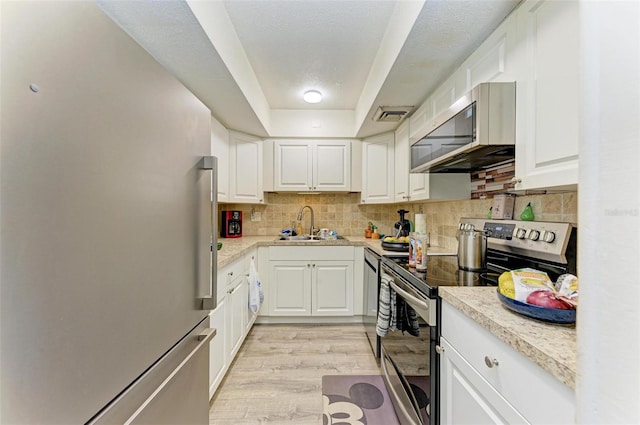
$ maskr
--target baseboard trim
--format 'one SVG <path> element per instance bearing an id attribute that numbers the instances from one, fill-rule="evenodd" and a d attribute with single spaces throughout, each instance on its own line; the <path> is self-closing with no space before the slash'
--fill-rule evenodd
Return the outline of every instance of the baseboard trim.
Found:
<path id="1" fill-rule="evenodd" d="M 301 317 L 277 316 L 257 316 L 255 323 L 258 324 L 355 324 L 353 323 L 362 324 L 363 322 L 363 316 L 359 315 L 355 316 L 316 317 L 318 316 L 310 317 L 312 316 Z"/>

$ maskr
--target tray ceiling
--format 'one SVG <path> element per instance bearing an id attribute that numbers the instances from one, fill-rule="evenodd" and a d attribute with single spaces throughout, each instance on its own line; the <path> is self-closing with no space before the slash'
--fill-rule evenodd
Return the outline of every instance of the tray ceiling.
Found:
<path id="1" fill-rule="evenodd" d="M 299 119 L 310 125 L 334 125 L 336 137 L 365 137 L 395 129 L 397 122 L 375 122 L 372 118 L 380 106 L 420 105 L 431 93 L 499 24 L 518 4 L 520 0 L 429 0 L 425 1 L 357 0 L 278 0 L 166 1 L 98 1 L 103 10 L 210 108 L 213 114 L 225 127 L 263 137 L 294 136 L 285 124 Z M 321 104 L 307 104 L 302 99 L 303 92 L 310 89 L 319 90 L 324 96 Z"/>

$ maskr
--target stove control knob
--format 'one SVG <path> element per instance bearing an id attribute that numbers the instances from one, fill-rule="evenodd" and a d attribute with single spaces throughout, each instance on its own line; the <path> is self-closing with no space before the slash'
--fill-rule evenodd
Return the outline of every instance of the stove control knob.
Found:
<path id="1" fill-rule="evenodd" d="M 515 232 L 515 237 L 519 239 L 525 239 L 527 231 L 526 229 L 522 228 L 517 228 Z"/>
<path id="2" fill-rule="evenodd" d="M 539 239 L 540 235 L 540 231 L 532 229 L 529 234 L 529 239 L 535 241 L 536 241 Z"/>
<path id="3" fill-rule="evenodd" d="M 544 242 L 551 243 L 555 240 L 556 236 L 554 232 L 550 231 L 543 231 L 542 234 L 542 239 Z"/>

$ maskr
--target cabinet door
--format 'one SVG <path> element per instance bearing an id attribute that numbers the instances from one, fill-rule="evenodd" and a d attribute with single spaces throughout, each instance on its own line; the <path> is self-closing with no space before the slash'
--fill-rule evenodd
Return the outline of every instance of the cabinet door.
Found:
<path id="1" fill-rule="evenodd" d="M 312 190 L 312 147 L 308 141 L 276 141 L 274 145 L 274 190 L 279 191 L 303 191 Z"/>
<path id="2" fill-rule="evenodd" d="M 362 161 L 363 176 L 361 198 L 361 203 L 394 203 L 394 133 L 386 133 L 381 135 L 375 136 L 364 140 L 362 144 Z"/>
<path id="3" fill-rule="evenodd" d="M 263 160 L 262 141 L 257 138 L 237 132 L 230 132 L 230 149 L 231 153 L 230 158 L 230 201 L 240 203 L 263 203 L 264 198 L 262 185 L 263 173 Z"/>
<path id="4" fill-rule="evenodd" d="M 229 144 L 229 131 L 212 118 L 211 123 L 211 147 L 212 155 L 218 157 L 218 175 L 217 173 L 218 199 L 219 202 L 225 202 L 229 201 L 229 165 L 230 161 Z"/>
<path id="5" fill-rule="evenodd" d="M 269 313 L 273 316 L 307 316 L 311 315 L 311 261 L 270 261 L 269 286 Z"/>
<path id="6" fill-rule="evenodd" d="M 209 378 L 209 399 L 211 399 L 223 378 L 226 370 L 226 366 L 227 362 L 225 344 L 225 332 L 226 328 L 225 323 L 225 315 L 226 311 L 225 298 L 218 302 L 217 308 L 210 313 L 210 326 L 216 329 L 216 336 L 211 340 L 210 347 Z"/>
<path id="7" fill-rule="evenodd" d="M 351 178 L 351 141 L 329 141 L 315 141 L 313 144 L 313 169 L 312 190 L 327 191 L 349 191 Z"/>
<path id="8" fill-rule="evenodd" d="M 240 276 L 233 280 L 232 284 L 227 292 L 226 299 L 227 306 L 226 309 L 227 313 L 226 316 L 227 321 L 225 330 L 227 347 L 227 358 L 232 359 L 238 351 L 244 336 L 248 317 L 247 311 L 248 295 L 248 290 L 246 277 Z"/>
<path id="9" fill-rule="evenodd" d="M 445 425 L 450 424 L 524 424 L 528 423 L 522 415 L 511 405 L 451 346 L 443 336 L 440 346 L 444 349 L 441 354 L 440 368 L 441 372 L 441 419 L 441 424 Z"/>
<path id="10" fill-rule="evenodd" d="M 326 262 L 316 261 L 312 263 L 312 292 L 311 296 L 312 304 L 312 316 L 344 316 L 353 315 L 353 261 L 334 261 Z"/>
<path id="11" fill-rule="evenodd" d="M 399 126 L 395 133 L 394 166 L 394 198 L 395 202 L 403 202 L 409 200 L 409 163 L 410 159 L 409 140 L 409 130 L 408 121 L 405 122 Z"/>
<path id="12" fill-rule="evenodd" d="M 579 1 L 531 1 L 523 4 L 518 10 L 518 27 L 526 48 L 522 78 L 518 80 L 517 113 L 518 128 L 516 154 L 516 190 L 565 187 L 574 188 L 578 181 L 578 141 L 580 98 L 579 82 L 580 48 Z"/>

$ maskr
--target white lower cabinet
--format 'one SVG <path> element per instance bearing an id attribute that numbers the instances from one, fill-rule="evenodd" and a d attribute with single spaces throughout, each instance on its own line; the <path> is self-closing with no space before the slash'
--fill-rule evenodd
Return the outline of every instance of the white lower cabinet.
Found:
<path id="1" fill-rule="evenodd" d="M 311 273 L 310 269 L 311 263 L 306 261 L 271 261 L 270 266 L 269 281 L 270 315 L 283 316 L 306 316 L 311 315 Z"/>
<path id="2" fill-rule="evenodd" d="M 312 316 L 349 316 L 353 315 L 353 294 L 354 290 L 353 279 L 353 261 L 314 261 L 311 266 L 312 277 L 311 282 Z"/>
<path id="3" fill-rule="evenodd" d="M 440 345 L 444 349 L 441 356 L 441 424 L 523 424 L 528 423 L 524 417 L 464 359 L 460 353 L 443 337 Z"/>
<path id="4" fill-rule="evenodd" d="M 354 316 L 354 246 L 336 247 L 270 247 L 269 275 L 267 291 L 269 299 L 268 316 Z"/>
<path id="5" fill-rule="evenodd" d="M 441 424 L 565 424 L 574 423 L 575 396 L 573 391 L 535 363 L 502 341 L 451 305 L 442 301 L 442 329 L 440 363 L 441 378 L 440 391 Z"/>
<path id="6" fill-rule="evenodd" d="M 246 276 L 241 275 L 234 279 L 231 286 L 227 291 L 226 300 L 228 306 L 226 314 L 226 324 L 225 331 L 226 337 L 227 357 L 232 358 L 236 355 L 244 338 L 248 321 L 248 285 Z"/>
<path id="7" fill-rule="evenodd" d="M 210 347 L 209 398 L 212 398 L 255 320 L 256 316 L 249 308 L 248 295 L 249 288 L 247 277 L 251 258 L 257 258 L 257 251 L 254 250 L 231 264 L 217 271 L 218 288 L 217 293 L 217 307 L 210 314 L 211 326 L 216 329 L 216 336 L 211 340 Z"/>
<path id="8" fill-rule="evenodd" d="M 210 313 L 210 326 L 217 331 L 216 335 L 212 340 L 210 344 L 209 393 L 209 399 L 211 399 L 222 380 L 226 371 L 227 361 L 225 339 L 225 318 L 226 308 L 224 297 L 218 304 L 215 310 Z"/>

